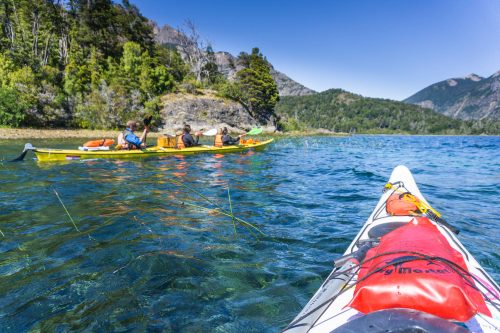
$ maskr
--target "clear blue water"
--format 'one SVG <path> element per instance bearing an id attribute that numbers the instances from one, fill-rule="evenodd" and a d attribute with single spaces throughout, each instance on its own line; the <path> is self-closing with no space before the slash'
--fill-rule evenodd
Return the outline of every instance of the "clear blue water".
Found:
<path id="1" fill-rule="evenodd" d="M 199 155 L 130 161 L 104 160 L 61 163 L 38 163 L 30 157 L 21 163 L 1 163 L 0 168 L 0 229 L 5 236 L 0 236 L 0 332 L 15 332 L 38 330 L 56 332 L 79 331 L 112 332 L 148 331 L 153 332 L 277 332 L 293 319 L 332 269 L 332 260 L 342 253 L 370 214 L 393 168 L 400 163 L 411 169 L 422 192 L 433 206 L 450 222 L 461 229 L 460 240 L 495 279 L 499 280 L 500 137 L 355 136 L 347 138 L 315 137 L 279 139 L 265 151 L 217 155 Z M 188 205 L 192 203 L 209 208 L 213 207 L 196 193 L 174 183 L 172 179 L 178 180 L 229 210 L 227 191 L 229 185 L 235 215 L 259 228 L 266 236 L 254 236 L 239 224 L 235 235 L 231 219 L 214 211 Z M 0 141 L 0 158 L 6 160 L 20 153 L 23 141 Z M 59 194 L 80 231 L 72 225 L 54 191 Z M 54 141 L 32 142 L 37 146 L 56 146 Z M 70 141 L 65 146 L 76 146 L 79 141 Z"/>

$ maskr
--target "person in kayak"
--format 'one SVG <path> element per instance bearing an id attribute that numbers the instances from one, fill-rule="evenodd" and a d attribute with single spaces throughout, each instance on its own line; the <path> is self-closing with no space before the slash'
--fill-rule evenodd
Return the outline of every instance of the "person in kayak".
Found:
<path id="1" fill-rule="evenodd" d="M 219 147 L 221 147 L 225 145 L 235 145 L 239 144 L 241 137 L 245 136 L 245 134 L 241 134 L 236 138 L 231 137 L 228 133 L 228 131 L 227 127 L 225 127 L 221 130 L 220 134 L 216 135 L 215 140 L 214 146 Z"/>
<path id="2" fill-rule="evenodd" d="M 199 137 L 201 136 L 202 132 L 195 132 L 195 135 L 196 139 L 194 139 L 190 132 L 191 132 L 191 126 L 186 124 L 183 129 L 183 131 L 182 135 L 178 137 L 177 148 L 180 149 L 196 146 L 198 145 Z"/>
<path id="3" fill-rule="evenodd" d="M 118 135 L 118 145 L 123 149 L 140 149 L 146 147 L 146 142 L 147 134 L 149 130 L 148 126 L 145 126 L 142 134 L 140 138 L 135 135 L 134 132 L 137 126 L 136 122 L 132 120 L 129 120 L 126 125 L 126 129 Z"/>

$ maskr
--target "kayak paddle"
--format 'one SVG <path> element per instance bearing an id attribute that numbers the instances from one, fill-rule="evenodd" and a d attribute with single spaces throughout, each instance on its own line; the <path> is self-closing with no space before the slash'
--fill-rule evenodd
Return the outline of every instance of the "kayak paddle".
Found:
<path id="1" fill-rule="evenodd" d="M 217 129 L 213 128 L 213 129 L 208 130 L 202 133 L 205 136 L 213 136 L 217 134 Z"/>
<path id="2" fill-rule="evenodd" d="M 261 129 L 263 128 L 255 128 L 251 129 L 248 133 L 247 131 L 246 135 L 256 135 L 261 134 L 263 130 Z"/>
<path id="3" fill-rule="evenodd" d="M 149 126 L 151 122 L 153 117 L 152 115 L 147 115 L 149 116 L 146 116 L 143 120 L 145 126 Z"/>
<path id="4" fill-rule="evenodd" d="M 18 157 L 14 159 L 9 161 L 10 162 L 15 162 L 22 161 L 26 155 L 28 151 L 37 149 L 30 144 L 32 143 L 26 143 L 24 147 L 23 152 Z"/>

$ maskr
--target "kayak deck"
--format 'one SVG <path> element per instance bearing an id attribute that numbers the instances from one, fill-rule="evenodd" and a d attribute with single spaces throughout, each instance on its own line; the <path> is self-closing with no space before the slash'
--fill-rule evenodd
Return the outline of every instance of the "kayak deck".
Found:
<path id="1" fill-rule="evenodd" d="M 329 332 L 336 333 L 359 332 L 402 332 L 409 328 L 430 327 L 429 330 L 408 330 L 414 332 L 498 332 L 500 314 L 497 306 L 500 292 L 497 285 L 459 241 L 453 227 L 449 226 L 427 202 L 420 192 L 409 170 L 403 166 L 399 166 L 394 169 L 384 193 L 367 221 L 347 249 L 343 257 L 336 260 L 334 269 L 308 303 L 283 332 Z M 434 235 L 429 235 L 428 242 L 438 250 L 448 248 L 449 252 L 456 253 L 464 263 L 465 270 L 461 273 L 467 280 L 466 284 L 481 294 L 483 306 L 471 310 L 473 316 L 456 325 L 456 321 L 435 314 L 445 312 L 454 314 L 460 311 L 457 304 L 439 304 L 441 295 L 436 290 L 449 288 L 450 273 L 434 268 L 444 262 L 438 257 L 425 256 L 419 257 L 424 246 L 416 240 L 418 235 L 410 233 L 410 237 L 403 239 L 390 238 L 391 235 L 399 235 L 403 229 L 420 225 L 412 230 L 426 228 L 434 230 Z M 409 193 L 428 209 L 419 216 L 412 214 L 392 215 L 388 213 L 388 199 L 395 194 L 400 198 Z M 384 239 L 392 239 L 392 242 L 404 246 L 416 242 L 412 251 L 406 249 L 374 255 L 372 250 L 381 246 Z M 390 295 L 383 297 L 361 297 L 359 285 L 367 285 L 368 294 Z M 377 256 L 382 258 L 382 266 L 378 266 L 370 272 L 369 268 L 373 261 L 377 261 Z M 369 310 L 376 304 L 385 302 L 390 305 L 381 309 Z M 435 285 L 429 282 L 429 276 L 423 277 L 425 273 L 434 274 Z M 424 270 L 411 267 L 417 263 L 427 265 Z M 429 300 L 438 302 L 439 306 L 430 309 Z M 386 255 L 394 255 L 398 258 L 395 262 L 387 259 Z M 455 263 L 451 263 L 449 271 L 453 271 Z M 432 327 L 441 327 L 441 330 L 431 330 Z M 371 273 L 363 276 L 363 271 Z M 449 297 L 443 291 L 444 298 Z M 399 318 L 396 322 L 390 318 Z M 412 304 L 417 306 L 409 306 L 408 301 Z"/>
<path id="2" fill-rule="evenodd" d="M 102 158 L 107 159 L 118 159 L 141 158 L 156 156 L 183 155 L 202 153 L 228 153 L 254 149 L 255 150 L 260 149 L 265 147 L 273 141 L 273 139 L 251 144 L 226 146 L 222 147 L 209 146 L 205 145 L 186 148 L 182 149 L 170 148 L 152 147 L 140 150 L 90 150 L 86 151 L 73 149 L 55 149 L 37 148 L 33 150 L 39 162 L 75 160 Z"/>

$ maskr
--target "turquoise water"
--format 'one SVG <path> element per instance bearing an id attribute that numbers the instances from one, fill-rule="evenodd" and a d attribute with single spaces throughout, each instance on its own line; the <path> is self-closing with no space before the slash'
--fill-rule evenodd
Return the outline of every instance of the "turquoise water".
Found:
<path id="1" fill-rule="evenodd" d="M 79 331 L 112 332 L 277 332 L 293 319 L 332 269 L 332 260 L 342 253 L 371 213 L 392 170 L 397 164 L 404 164 L 411 169 L 422 192 L 428 200 L 451 223 L 461 229 L 460 240 L 495 279 L 499 280 L 498 212 L 500 207 L 500 137 L 355 136 L 346 138 L 316 137 L 280 139 L 263 151 L 217 155 L 199 155 L 130 161 L 106 160 L 60 163 L 36 163 L 30 154 L 22 163 L 1 163 L 0 168 L 0 229 L 5 236 L 0 235 L 0 332 L 19 332 L 37 330 L 56 332 Z M 264 237 L 236 223 L 236 233 L 231 219 L 218 213 L 200 194 L 229 211 L 228 186 L 234 215 L 262 230 Z M 0 141 L 0 159 L 7 160 L 18 155 L 24 143 Z M 56 141 L 38 141 L 35 146 L 57 146 Z M 56 191 L 74 220 L 78 232 L 57 197 Z M 76 146 L 80 141 L 70 141 L 65 147 Z M 177 185 L 178 180 L 191 189 Z"/>

